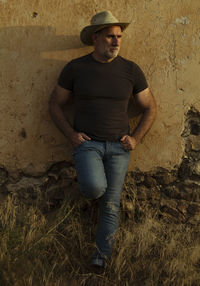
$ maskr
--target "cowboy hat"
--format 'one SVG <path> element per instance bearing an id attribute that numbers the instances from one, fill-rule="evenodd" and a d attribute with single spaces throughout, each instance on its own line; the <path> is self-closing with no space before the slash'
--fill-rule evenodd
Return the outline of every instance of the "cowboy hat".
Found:
<path id="1" fill-rule="evenodd" d="M 125 30 L 130 23 L 122 23 L 117 20 L 112 14 L 110 11 L 104 11 L 96 14 L 91 18 L 91 25 L 87 26 L 84 28 L 82 30 L 80 34 L 80 38 L 83 43 L 87 45 L 93 45 L 92 35 L 96 32 L 97 32 L 107 27 L 111 26 L 116 25 L 121 27 L 122 31 Z"/>

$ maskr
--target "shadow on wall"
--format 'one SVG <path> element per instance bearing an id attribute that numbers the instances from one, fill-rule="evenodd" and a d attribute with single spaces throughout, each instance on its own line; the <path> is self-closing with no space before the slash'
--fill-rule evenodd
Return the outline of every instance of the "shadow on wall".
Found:
<path id="1" fill-rule="evenodd" d="M 5 27 L 0 29 L 0 38 L 2 39 L 1 43 L 0 48 L 9 48 L 11 47 L 15 49 L 20 47 L 22 49 L 26 48 L 27 49 L 33 49 L 38 52 L 49 51 L 61 50 L 82 48 L 83 44 L 81 43 L 78 35 L 72 35 L 68 36 L 60 35 L 56 35 L 56 29 L 52 27 L 48 26 L 47 27 L 41 26 L 27 26 L 23 27 L 19 26 L 17 27 Z"/>
<path id="2" fill-rule="evenodd" d="M 55 85 L 59 74 L 64 65 L 71 59 L 68 55 L 70 55 L 72 50 L 79 50 L 84 47 L 80 40 L 78 35 L 56 35 L 56 29 L 52 27 L 30 26 L 24 27 L 5 27 L 0 29 L 0 62 L 1 68 L 0 75 L 1 101 L 0 112 L 6 115 L 8 123 L 3 128 L 7 127 L 14 130 L 20 128 L 23 124 L 28 130 L 33 126 L 32 132 L 40 132 L 39 127 L 37 128 L 37 122 L 44 120 L 48 121 L 47 108 L 47 103 L 49 96 Z"/>
<path id="3" fill-rule="evenodd" d="M 7 27 L 0 29 L 0 61 L 1 65 L 0 78 L 0 83 L 2 98 L 0 110 L 1 114 L 6 114 L 7 121 L 11 122 L 5 127 L 15 130 L 20 129 L 20 125 L 24 128 L 31 131 L 36 141 L 44 132 L 48 132 L 49 123 L 48 106 L 47 102 L 52 91 L 56 83 L 59 74 L 64 65 L 72 59 L 72 51 L 75 56 L 77 51 L 77 57 L 83 54 L 84 50 L 81 51 L 84 47 L 80 40 L 79 35 L 56 35 L 56 29 L 52 27 L 32 26 L 24 27 Z M 131 107 L 129 110 L 130 117 L 138 116 L 138 108 Z M 73 113 L 73 107 L 69 105 L 69 108 L 65 108 L 65 112 L 69 112 L 72 121 Z M 135 106 L 135 102 L 131 99 L 131 103 Z M 86 53 L 89 51 L 86 49 Z"/>
<path id="4" fill-rule="evenodd" d="M 17 80 L 23 83 L 27 78 L 31 79 L 35 77 L 38 72 L 45 74 L 49 66 L 54 65 L 54 67 L 62 67 L 61 62 L 66 62 L 70 59 L 67 58 L 63 60 L 64 56 L 58 59 L 59 52 L 66 51 L 70 49 L 78 49 L 83 48 L 83 44 L 80 41 L 79 36 L 72 35 L 68 36 L 60 35 L 56 35 L 56 29 L 51 27 L 30 26 L 26 27 L 8 27 L 0 29 L 0 55 L 2 72 L 0 75 L 1 79 L 10 72 L 10 77 L 7 77 L 6 80 L 14 80 L 17 84 Z M 46 59 L 42 56 L 47 52 L 54 54 L 49 54 L 48 58 Z M 26 82 L 27 87 L 31 82 Z M 6 75 L 3 71 L 7 71 Z M 38 80 L 41 80 L 38 75 Z M 56 52 L 58 56 L 56 57 Z"/>

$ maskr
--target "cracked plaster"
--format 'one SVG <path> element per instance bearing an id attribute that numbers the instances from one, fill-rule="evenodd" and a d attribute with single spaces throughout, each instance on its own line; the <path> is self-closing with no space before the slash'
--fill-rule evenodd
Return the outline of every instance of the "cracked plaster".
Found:
<path id="1" fill-rule="evenodd" d="M 44 172 L 51 164 L 64 160 L 71 160 L 71 148 L 68 142 L 59 132 L 53 124 L 48 113 L 48 98 L 54 87 L 59 73 L 66 62 L 76 57 L 81 56 L 91 51 L 91 49 L 82 45 L 79 39 L 80 28 L 89 23 L 90 18 L 95 12 L 107 9 L 111 10 L 117 18 L 123 21 L 132 20 L 131 24 L 124 34 L 121 51 L 121 55 L 139 64 L 144 71 L 158 104 L 158 114 L 155 124 L 149 133 L 131 156 L 130 169 L 138 168 L 143 171 L 148 171 L 158 166 L 169 169 L 180 163 L 184 149 L 184 143 L 181 134 L 184 128 L 185 115 L 191 106 L 200 111 L 199 89 L 200 59 L 199 53 L 200 43 L 199 33 L 200 27 L 199 20 L 200 8 L 199 1 L 191 0 L 154 0 L 98 1 L 82 0 L 70 1 L 59 1 L 55 3 L 49 0 L 31 2 L 27 0 L 19 1 L 21 2 L 1 0 L 0 5 L 1 12 L 0 37 L 0 62 L 1 66 L 0 77 L 1 96 L 0 117 L 0 164 L 10 171 L 24 170 L 33 174 Z M 133 126 L 136 118 L 131 118 Z"/>

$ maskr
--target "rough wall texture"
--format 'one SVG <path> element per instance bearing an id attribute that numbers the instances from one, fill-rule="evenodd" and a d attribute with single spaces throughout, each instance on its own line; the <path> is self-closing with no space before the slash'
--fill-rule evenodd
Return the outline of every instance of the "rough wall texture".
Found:
<path id="1" fill-rule="evenodd" d="M 142 221 L 150 214 L 159 219 L 163 218 L 167 221 L 178 223 L 187 223 L 194 225 L 199 225 L 200 219 L 200 113 L 192 109 L 187 114 L 185 123 L 185 127 L 182 135 L 185 142 L 185 153 L 181 164 L 170 171 L 160 167 L 155 170 L 147 172 L 143 172 L 136 170 L 128 172 L 125 180 L 121 202 L 121 218 L 133 220 L 138 222 Z M 80 201 L 82 206 L 82 212 L 88 210 L 92 217 L 91 207 L 96 214 L 97 205 L 92 200 L 84 199 L 80 192 L 75 169 L 72 163 L 64 161 L 52 165 L 45 173 L 40 176 L 28 176 L 22 173 L 16 177 L 10 176 L 5 169 L 0 168 L 0 201 L 2 201 L 8 196 L 12 196 L 17 206 L 21 203 L 28 205 L 38 206 L 44 213 L 47 213 L 61 207 L 62 203 L 65 199 L 69 202 L 76 206 Z"/>
<path id="2" fill-rule="evenodd" d="M 87 25 L 92 15 L 96 12 L 107 9 L 111 10 L 117 18 L 123 21 L 131 20 L 132 22 L 124 36 L 121 52 L 121 55 L 133 60 L 141 66 L 145 73 L 158 104 L 158 117 L 151 131 L 133 153 L 131 162 L 130 169 L 138 168 L 142 171 L 149 171 L 159 166 L 170 170 L 181 163 L 184 151 L 185 139 L 181 134 L 183 133 L 186 114 L 191 107 L 198 113 L 200 109 L 199 91 L 200 57 L 199 51 L 200 45 L 200 5 L 199 0 L 117 0 L 100 0 L 87 0 L 59 1 L 41 0 L 30 1 L 0 0 L 0 86 L 1 94 L 0 117 L 0 164 L 11 172 L 22 170 L 26 173 L 37 174 L 44 171 L 52 164 L 64 160 L 71 160 L 71 147 L 67 141 L 54 126 L 48 114 L 48 98 L 54 87 L 59 73 L 67 61 L 91 51 L 91 49 L 82 45 L 79 39 L 79 32 L 82 27 Z"/>

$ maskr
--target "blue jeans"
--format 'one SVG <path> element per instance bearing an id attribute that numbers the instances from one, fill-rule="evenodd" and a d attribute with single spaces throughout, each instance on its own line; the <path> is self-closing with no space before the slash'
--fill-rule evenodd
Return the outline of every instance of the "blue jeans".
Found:
<path id="1" fill-rule="evenodd" d="M 121 141 L 113 142 L 103 142 L 91 140 L 92 141 L 86 141 L 77 147 L 75 149 L 73 153 L 77 175 L 81 192 L 87 197 L 93 199 L 99 199 L 99 214 L 97 234 L 96 239 L 97 251 L 95 255 L 99 255 L 102 257 L 109 258 L 111 254 L 114 237 L 114 235 L 118 226 L 118 217 L 120 204 L 120 200 L 122 188 L 127 169 L 128 168 L 130 153 L 123 148 Z"/>

